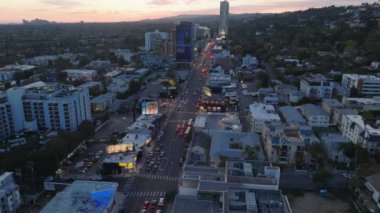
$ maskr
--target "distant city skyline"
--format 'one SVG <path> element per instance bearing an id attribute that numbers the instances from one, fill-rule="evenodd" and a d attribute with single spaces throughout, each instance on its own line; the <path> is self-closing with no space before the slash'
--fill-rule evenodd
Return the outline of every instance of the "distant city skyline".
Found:
<path id="1" fill-rule="evenodd" d="M 78 0 L 30 0 L 26 1 L 20 0 L 14 0 L 10 1 L 4 0 L 0 0 L 0 23 L 21 23 L 23 19 L 29 20 L 37 18 L 59 22 L 77 22 L 81 21 L 90 22 L 108 22 L 131 21 L 137 21 L 147 19 L 153 19 L 180 15 L 219 14 L 219 0 L 140 0 L 136 1 L 118 0 L 94 0 L 90 1 Z M 336 6 L 355 5 L 363 3 L 372 3 L 377 1 L 359 0 L 269 0 L 264 1 L 260 0 L 229 0 L 230 4 L 230 14 L 247 13 L 276 13 L 289 11 L 304 10 L 312 7 L 316 8 L 334 5 Z"/>

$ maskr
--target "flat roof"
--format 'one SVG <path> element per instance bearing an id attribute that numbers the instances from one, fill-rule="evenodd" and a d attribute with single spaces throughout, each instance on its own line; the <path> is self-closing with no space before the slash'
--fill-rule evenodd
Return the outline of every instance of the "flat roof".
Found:
<path id="1" fill-rule="evenodd" d="M 291 106 L 282 106 L 284 107 L 279 107 L 279 110 L 284 118 L 286 122 L 286 123 L 290 124 L 295 123 L 300 124 L 304 124 L 308 123 L 306 121 L 300 113 L 300 112 L 293 107 Z"/>
<path id="2" fill-rule="evenodd" d="M 210 112 L 206 114 L 200 114 L 196 117 L 206 115 L 206 122 L 205 129 L 224 130 L 226 130 L 241 131 L 242 127 L 241 122 L 237 113 L 230 112 L 226 113 L 212 113 Z"/>
<path id="3" fill-rule="evenodd" d="M 280 121 L 281 120 L 278 114 L 275 113 L 274 106 L 272 105 L 268 105 L 260 103 L 254 103 L 249 106 L 251 116 L 255 119 L 264 120 L 276 120 Z"/>
<path id="4" fill-rule="evenodd" d="M 302 105 L 303 110 L 306 115 L 309 116 L 328 116 L 328 113 L 323 110 L 320 106 L 312 104 L 304 104 L 306 105 Z"/>
<path id="5" fill-rule="evenodd" d="M 137 147 L 138 148 L 144 146 L 146 142 L 150 137 L 150 134 L 146 133 L 127 133 L 122 139 L 122 144 L 129 144 L 131 143 L 136 145 Z"/>
<path id="6" fill-rule="evenodd" d="M 193 196 L 177 195 L 175 198 L 172 209 L 171 213 L 179 213 L 177 212 L 184 213 L 204 213 L 219 212 L 219 203 L 215 201 L 207 200 L 200 200 L 196 198 L 198 197 Z"/>
<path id="7" fill-rule="evenodd" d="M 223 156 L 240 159 L 242 156 L 245 146 L 251 146 L 249 147 L 260 146 L 261 148 L 260 138 L 258 134 L 254 133 L 249 133 L 232 131 L 218 130 L 212 130 L 210 133 L 212 139 L 211 140 L 210 156 L 214 157 L 219 156 Z M 232 148 L 231 143 L 237 144 L 241 144 L 242 149 Z"/>
<path id="8" fill-rule="evenodd" d="M 82 212 L 101 213 L 106 212 L 106 209 L 110 204 L 114 198 L 118 187 L 118 183 L 114 182 L 93 181 L 89 181 L 75 180 L 72 184 L 68 186 L 61 192 L 57 193 L 55 197 L 41 210 L 41 213 L 69 213 Z M 96 194 L 93 193 L 98 192 L 99 198 L 95 199 Z M 101 193 L 102 190 L 105 193 Z"/>
<path id="9" fill-rule="evenodd" d="M 136 155 L 131 153 L 117 153 L 115 154 L 108 154 L 105 159 L 104 157 L 103 163 L 124 163 L 135 162 Z"/>

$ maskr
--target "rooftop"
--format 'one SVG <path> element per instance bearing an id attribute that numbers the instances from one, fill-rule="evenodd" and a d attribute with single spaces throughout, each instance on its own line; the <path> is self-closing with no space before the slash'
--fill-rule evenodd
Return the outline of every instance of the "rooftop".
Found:
<path id="1" fill-rule="evenodd" d="M 227 113 L 208 113 L 198 114 L 198 115 L 195 120 L 200 119 L 204 119 L 202 118 L 197 118 L 200 117 L 206 117 L 206 121 L 205 124 L 204 129 L 217 130 L 226 130 L 241 131 L 242 127 L 239 117 L 237 113 L 229 112 Z"/>
<path id="2" fill-rule="evenodd" d="M 273 105 L 267 105 L 260 103 L 254 103 L 249 106 L 251 117 L 252 115 L 253 119 L 264 120 L 275 120 L 279 121 L 281 120 L 278 114 L 275 113 L 275 110 Z"/>
<path id="3" fill-rule="evenodd" d="M 305 124 L 307 123 L 298 110 L 291 106 L 282 106 L 284 107 L 279 107 L 279 110 L 281 113 L 286 122 L 286 123 L 291 124 Z"/>
<path id="4" fill-rule="evenodd" d="M 97 86 L 102 86 L 102 82 L 96 81 L 89 81 L 87 82 L 82 84 L 76 87 L 79 88 L 91 88 Z"/>
<path id="5" fill-rule="evenodd" d="M 308 116 L 328 116 L 327 112 L 324 111 L 320 106 L 312 104 L 304 104 L 306 105 L 302 105 L 303 112 Z"/>
<path id="6" fill-rule="evenodd" d="M 198 213 L 202 213 L 219 212 L 219 203 L 215 201 L 207 200 L 201 200 L 196 198 L 198 197 L 193 196 L 177 195 L 174 201 L 173 207 L 172 209 L 172 213 L 179 213 L 177 212 L 186 213 L 194 213 L 194 212 Z"/>
<path id="7" fill-rule="evenodd" d="M 155 122 L 159 119 L 160 115 L 141 115 L 132 125 L 127 128 L 129 130 L 152 130 L 153 127 Z"/>
<path id="8" fill-rule="evenodd" d="M 124 153 L 108 154 L 105 159 L 104 157 L 103 163 L 128 163 L 132 162 L 132 163 L 136 161 L 136 155 L 132 153 L 130 153 L 126 152 L 128 153 Z"/>
<path id="9" fill-rule="evenodd" d="M 328 144 L 333 143 L 347 143 L 351 141 L 342 135 L 343 134 L 337 133 L 325 133 L 321 135 L 321 141 L 323 141 L 323 142 Z"/>
<path id="10" fill-rule="evenodd" d="M 320 74 L 317 74 L 309 76 L 304 76 L 302 79 L 308 82 L 318 82 L 318 83 L 322 82 L 327 81 L 327 78 L 324 76 Z"/>
<path id="11" fill-rule="evenodd" d="M 53 212 L 58 213 L 65 212 L 69 212 L 73 213 L 78 212 L 82 212 L 101 213 L 106 212 L 106 209 L 109 208 L 116 193 L 118 187 L 118 183 L 112 182 L 87 181 L 76 180 L 72 184 L 68 186 L 61 192 L 57 193 L 55 197 L 41 210 L 41 213 L 49 213 Z"/>
<path id="12" fill-rule="evenodd" d="M 342 105 L 337 99 L 324 99 L 323 98 L 322 103 L 324 103 L 330 106 L 331 107 L 337 108 L 338 107 L 343 107 L 343 103 Z"/>
<path id="13" fill-rule="evenodd" d="M 28 71 L 33 69 L 37 67 L 36 66 L 26 65 L 8 65 L 6 66 L 5 66 L 1 68 L 0 67 L 0 71 L 13 71 L 11 70 L 20 71 Z"/>
<path id="14" fill-rule="evenodd" d="M 210 156 L 214 157 L 221 156 L 226 156 L 232 158 L 241 159 L 245 146 L 255 147 L 256 146 L 261 147 L 260 138 L 257 133 L 248 133 L 231 131 L 219 130 L 214 130 L 210 132 L 211 140 Z"/>
<path id="15" fill-rule="evenodd" d="M 144 146 L 146 142 L 150 139 L 150 134 L 146 133 L 127 133 L 122 139 L 122 144 L 131 144 L 129 143 L 136 144 L 134 145 L 138 148 Z"/>

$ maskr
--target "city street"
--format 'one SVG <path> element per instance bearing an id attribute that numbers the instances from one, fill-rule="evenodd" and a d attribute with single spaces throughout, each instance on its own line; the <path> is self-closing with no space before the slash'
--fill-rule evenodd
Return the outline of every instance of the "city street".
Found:
<path id="1" fill-rule="evenodd" d="M 179 177 L 181 172 L 180 158 L 186 153 L 185 142 L 186 140 L 176 134 L 175 130 L 178 123 L 183 121 L 187 121 L 191 118 L 195 118 L 196 114 L 196 105 L 201 94 L 194 95 L 196 91 L 201 89 L 203 85 L 202 81 L 200 79 L 200 70 L 194 70 L 190 75 L 188 81 L 186 82 L 182 93 L 179 97 L 174 109 L 169 113 L 166 121 L 162 128 L 163 134 L 159 142 L 155 142 L 154 146 L 163 148 L 160 150 L 165 152 L 165 155 L 161 164 L 161 170 L 155 174 L 145 171 L 143 167 L 135 177 L 130 178 L 120 186 L 120 190 L 126 194 L 127 199 L 125 203 L 125 211 L 129 213 L 139 212 L 145 200 L 158 199 L 165 196 L 168 193 L 177 191 Z"/>

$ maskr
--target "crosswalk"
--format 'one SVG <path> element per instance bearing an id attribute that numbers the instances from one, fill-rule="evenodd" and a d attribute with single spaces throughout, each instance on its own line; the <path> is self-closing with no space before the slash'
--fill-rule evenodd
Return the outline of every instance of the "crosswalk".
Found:
<path id="1" fill-rule="evenodd" d="M 136 185 L 134 185 L 134 179 L 136 178 L 130 178 L 124 185 L 122 188 L 123 193 L 124 192 L 127 192 L 132 191 L 136 189 Z"/>
<path id="2" fill-rule="evenodd" d="M 127 197 L 145 197 L 147 198 L 156 197 L 158 198 L 165 197 L 166 193 L 166 192 L 155 191 L 153 192 L 154 191 L 149 192 L 145 191 L 135 191 L 131 192 L 126 192 L 125 195 Z"/>
<path id="3" fill-rule="evenodd" d="M 147 174 L 141 173 L 136 177 L 141 178 L 157 180 L 171 181 L 175 182 L 178 181 L 178 177 L 176 176 L 165 176 L 161 175 Z"/>
<path id="4" fill-rule="evenodd" d="M 171 123 L 179 123 L 186 122 L 186 120 L 169 120 L 166 122 Z"/>

